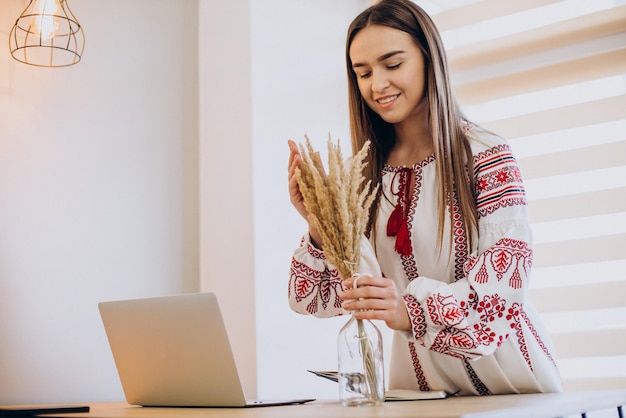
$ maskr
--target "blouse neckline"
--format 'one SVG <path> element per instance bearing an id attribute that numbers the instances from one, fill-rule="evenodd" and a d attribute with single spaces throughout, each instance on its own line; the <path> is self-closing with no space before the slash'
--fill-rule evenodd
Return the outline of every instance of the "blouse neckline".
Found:
<path id="1" fill-rule="evenodd" d="M 417 163 L 413 164 L 410 168 L 414 171 L 418 169 L 422 169 L 435 161 L 435 157 L 433 153 L 423 160 Z M 407 168 L 407 166 L 395 166 L 385 163 L 383 166 L 383 172 L 394 173 Z"/>

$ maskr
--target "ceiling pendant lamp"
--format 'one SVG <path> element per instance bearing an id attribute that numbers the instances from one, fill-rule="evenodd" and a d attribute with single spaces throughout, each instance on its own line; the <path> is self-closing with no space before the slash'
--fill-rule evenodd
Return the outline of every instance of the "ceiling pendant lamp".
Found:
<path id="1" fill-rule="evenodd" d="M 84 47 L 84 33 L 81 26 L 69 8 L 66 0 L 31 0 L 28 6 L 16 21 L 9 35 L 9 48 L 13 58 L 26 64 L 44 67 L 61 67 L 73 65 L 80 61 Z"/>

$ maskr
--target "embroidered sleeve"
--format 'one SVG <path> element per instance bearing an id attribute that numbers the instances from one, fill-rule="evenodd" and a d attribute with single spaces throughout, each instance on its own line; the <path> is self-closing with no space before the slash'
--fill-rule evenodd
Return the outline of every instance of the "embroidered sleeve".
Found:
<path id="1" fill-rule="evenodd" d="M 502 208 L 516 207 L 526 209 L 526 201 L 525 192 L 519 168 L 511 151 L 507 144 L 501 144 L 476 155 L 474 173 L 476 181 L 476 202 L 479 219 L 482 219 Z"/>
<path id="2" fill-rule="evenodd" d="M 291 309 L 299 313 L 313 315 L 317 317 L 330 317 L 342 314 L 344 311 L 341 307 L 342 302 L 338 295 L 343 289 L 341 281 L 335 268 L 328 263 L 322 251 L 314 247 L 306 234 L 302 239 L 300 245 L 295 251 L 291 261 L 288 294 Z"/>
<path id="3" fill-rule="evenodd" d="M 291 262 L 288 294 L 290 306 L 293 310 L 299 313 L 313 315 L 317 317 L 328 317 L 340 315 L 347 312 L 341 307 L 342 301 L 338 295 L 343 289 L 343 285 L 335 267 L 328 262 L 323 252 L 313 246 L 307 233 L 302 239 L 300 245 L 295 251 Z M 362 237 L 360 244 L 361 255 L 359 273 L 368 275 L 377 276 L 383 275 L 371 244 L 367 237 Z"/>
<path id="4" fill-rule="evenodd" d="M 467 259 L 463 268 L 463 277 L 451 284 L 432 279 L 421 277 L 412 281 L 403 295 L 412 324 L 412 332 L 406 335 L 434 351 L 456 357 L 470 359 L 493 353 L 507 338 L 517 338 L 522 353 L 526 353 L 520 326 L 524 320 L 523 303 L 527 289 L 532 259 L 532 240 L 527 218 L 525 192 L 518 167 L 507 145 L 500 145 L 478 155 L 475 161 L 476 191 L 479 217 L 478 251 Z"/>

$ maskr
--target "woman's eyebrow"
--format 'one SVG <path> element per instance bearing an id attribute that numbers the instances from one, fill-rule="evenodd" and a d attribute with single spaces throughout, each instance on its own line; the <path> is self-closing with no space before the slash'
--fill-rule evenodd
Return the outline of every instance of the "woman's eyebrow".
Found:
<path id="1" fill-rule="evenodd" d="M 400 50 L 396 50 L 384 54 L 377 58 L 377 62 L 381 62 L 396 55 L 404 53 L 406 51 Z M 355 68 L 366 66 L 366 64 L 364 63 L 353 63 L 352 67 Z"/>
<path id="2" fill-rule="evenodd" d="M 378 62 L 380 62 L 392 57 L 398 54 L 401 54 L 405 52 L 406 51 L 400 50 L 395 50 L 397 51 L 392 51 L 385 54 L 384 54 L 377 59 Z"/>

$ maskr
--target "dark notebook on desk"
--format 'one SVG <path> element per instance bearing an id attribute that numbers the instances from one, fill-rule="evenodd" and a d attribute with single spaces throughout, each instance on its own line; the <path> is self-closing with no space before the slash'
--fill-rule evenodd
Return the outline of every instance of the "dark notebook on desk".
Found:
<path id="1" fill-rule="evenodd" d="M 211 407 L 244 407 L 301 404 L 314 399 L 295 399 L 271 401 L 246 400 L 217 300 L 213 293 L 196 293 L 183 295 L 118 301 L 102 302 L 98 305 L 127 402 L 133 405 L 156 406 Z"/>

